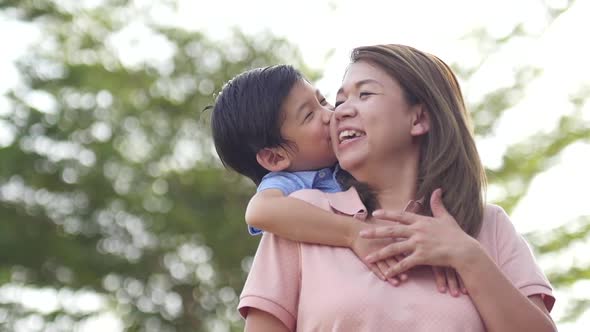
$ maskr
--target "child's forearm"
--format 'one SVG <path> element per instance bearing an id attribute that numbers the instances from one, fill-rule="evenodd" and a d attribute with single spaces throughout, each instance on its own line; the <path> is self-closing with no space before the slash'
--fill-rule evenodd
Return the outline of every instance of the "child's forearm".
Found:
<path id="1" fill-rule="evenodd" d="M 339 215 L 322 209 L 313 205 L 295 198 L 286 197 L 276 191 L 272 194 L 266 191 L 254 196 L 248 206 L 246 213 L 246 221 L 249 225 L 275 234 L 288 239 L 296 241 L 320 244 L 333 246 L 350 247 L 357 237 L 362 225 L 360 222 L 351 217 Z"/>

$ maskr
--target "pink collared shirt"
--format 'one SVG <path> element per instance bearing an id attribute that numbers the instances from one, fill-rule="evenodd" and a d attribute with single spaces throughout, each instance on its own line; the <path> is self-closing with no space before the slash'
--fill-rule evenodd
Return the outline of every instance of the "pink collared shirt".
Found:
<path id="1" fill-rule="evenodd" d="M 269 312 L 280 320 L 292 331 L 485 331 L 483 323 L 469 296 L 463 295 L 457 298 L 437 291 L 431 267 L 417 267 L 409 271 L 409 279 L 400 286 L 395 287 L 377 278 L 356 256 L 350 249 L 289 241 L 269 233 L 264 233 L 240 298 L 239 309 L 241 315 L 245 318 L 250 307 Z M 541 294 L 549 311 L 555 302 L 550 284 L 538 266 L 525 240 L 517 233 L 505 212 L 498 206 L 486 205 L 482 228 L 477 239 L 511 282 L 526 296 Z M 355 190 L 352 188 L 345 192 L 327 194 L 317 190 L 301 190 L 291 195 L 329 211 L 365 219 L 366 211 Z"/>

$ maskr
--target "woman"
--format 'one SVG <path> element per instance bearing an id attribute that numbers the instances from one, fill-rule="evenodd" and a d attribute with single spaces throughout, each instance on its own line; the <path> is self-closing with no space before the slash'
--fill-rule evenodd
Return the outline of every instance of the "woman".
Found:
<path id="1" fill-rule="evenodd" d="M 484 173 L 475 145 L 459 86 L 450 68 L 438 58 L 403 45 L 382 45 L 355 49 L 337 97 L 335 112 L 331 122 L 332 143 L 341 168 L 347 171 L 361 184 L 356 188 L 370 188 L 370 192 L 362 192 L 365 204 L 373 199 L 379 208 L 374 217 L 398 221 L 390 226 L 373 228 L 362 235 L 369 237 L 394 237 L 400 240 L 367 258 L 372 261 L 394 253 L 407 256 L 389 271 L 390 276 L 407 271 L 410 280 L 400 287 L 392 287 L 365 273 L 366 269 L 350 250 L 293 242 L 268 234 L 264 235 L 242 294 L 239 307 L 249 331 L 391 331 L 523 331 L 554 331 L 555 327 L 548 313 L 554 302 L 550 285 L 536 264 L 526 243 L 517 233 L 502 209 L 483 202 Z M 327 210 L 363 218 L 367 211 L 354 187 L 345 192 L 332 194 L 309 190 L 297 192 L 293 195 Z M 434 278 L 425 265 L 452 267 L 458 272 L 469 295 L 455 298 L 437 292 Z M 407 211 L 407 207 L 422 207 L 419 215 Z"/>

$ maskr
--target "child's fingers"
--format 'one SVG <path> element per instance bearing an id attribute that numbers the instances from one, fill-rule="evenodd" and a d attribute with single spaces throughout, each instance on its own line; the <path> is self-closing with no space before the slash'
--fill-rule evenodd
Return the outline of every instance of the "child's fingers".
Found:
<path id="1" fill-rule="evenodd" d="M 414 254 L 410 254 L 400 261 L 394 266 L 389 269 L 385 275 L 388 277 L 391 276 L 396 276 L 409 270 L 415 266 L 419 265 L 423 265 L 423 263 L 421 259 L 416 257 Z"/>
<path id="2" fill-rule="evenodd" d="M 445 293 L 446 291 L 446 286 L 447 286 L 445 273 L 443 272 L 443 268 L 436 266 L 432 266 L 433 273 L 434 275 L 437 288 L 441 293 Z"/>
<path id="3" fill-rule="evenodd" d="M 400 279 L 401 281 L 405 281 L 409 278 L 408 274 L 404 272 L 400 274 Z M 402 260 L 405 256 L 403 255 L 398 255 L 394 257 L 396 263 Z M 393 264 L 390 264 L 390 266 L 393 266 Z"/>
<path id="4" fill-rule="evenodd" d="M 382 273 L 377 265 L 378 264 L 372 263 L 367 264 L 367 265 L 372 272 L 380 279 L 384 281 L 386 280 L 384 274 Z"/>
<path id="5" fill-rule="evenodd" d="M 468 292 L 460 275 L 457 272 L 457 277 L 460 289 L 463 294 L 468 294 Z"/>
<path id="6" fill-rule="evenodd" d="M 400 283 L 399 282 L 398 278 L 394 277 L 387 277 L 385 273 L 390 267 L 388 263 L 384 260 L 383 260 L 376 262 L 378 268 L 383 275 L 385 279 L 385 280 L 389 281 L 392 285 L 396 286 Z"/>
<path id="7" fill-rule="evenodd" d="M 388 270 L 396 264 L 399 261 L 394 258 L 390 258 L 385 260 L 388 267 Z M 406 273 L 401 273 L 397 279 L 398 279 L 400 283 L 408 279 L 408 277 Z M 397 277 L 390 277 L 390 279 L 395 278 Z"/>
<path id="8" fill-rule="evenodd" d="M 457 280 L 457 276 L 455 270 L 451 268 L 447 267 L 445 268 L 444 268 L 446 279 L 449 289 L 451 295 L 456 297 L 460 295 L 459 290 L 459 288 Z"/>

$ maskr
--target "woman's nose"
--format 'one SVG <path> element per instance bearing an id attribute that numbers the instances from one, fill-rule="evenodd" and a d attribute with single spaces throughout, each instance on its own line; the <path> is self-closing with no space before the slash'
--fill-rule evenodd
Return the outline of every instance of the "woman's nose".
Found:
<path id="1" fill-rule="evenodd" d="M 334 118 L 339 121 L 344 119 L 348 117 L 352 117 L 356 115 L 356 109 L 349 103 L 344 102 L 336 107 L 333 113 Z"/>

